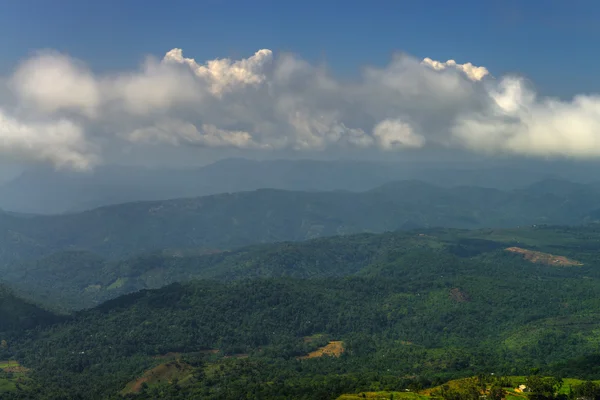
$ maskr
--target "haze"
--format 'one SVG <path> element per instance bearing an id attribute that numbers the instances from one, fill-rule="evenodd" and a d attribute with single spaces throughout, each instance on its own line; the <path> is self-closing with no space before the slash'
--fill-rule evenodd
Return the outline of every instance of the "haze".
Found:
<path id="1" fill-rule="evenodd" d="M 0 398 L 10 400 L 178 400 L 182 399 L 323 400 L 398 399 L 408 400 L 600 400 L 600 176 L 600 82 L 597 77 L 600 3 L 588 1 L 325 1 L 219 0 L 159 2 L 151 1 L 0 0 L 0 322 Z"/>

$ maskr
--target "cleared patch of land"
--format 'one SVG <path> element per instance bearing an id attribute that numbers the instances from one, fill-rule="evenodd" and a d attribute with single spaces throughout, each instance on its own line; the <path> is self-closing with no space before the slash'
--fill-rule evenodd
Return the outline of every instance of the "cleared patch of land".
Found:
<path id="1" fill-rule="evenodd" d="M 454 288 L 450 290 L 450 298 L 454 301 L 461 303 L 470 301 L 470 297 L 469 294 L 462 290 L 458 288 Z"/>
<path id="2" fill-rule="evenodd" d="M 341 396 L 336 399 L 339 400 L 359 400 L 363 399 L 380 400 L 398 399 L 411 400 L 423 400 L 431 398 L 428 396 L 412 392 L 363 392 L 358 394 L 346 394 Z"/>
<path id="3" fill-rule="evenodd" d="M 25 373 L 29 371 L 28 369 L 22 366 L 16 361 L 12 360 L 7 360 L 9 361 L 0 361 L 0 369 L 8 373 Z"/>
<path id="4" fill-rule="evenodd" d="M 32 382 L 28 376 L 27 378 L 28 369 L 20 365 L 17 361 L 11 360 L 0 361 L 0 371 L 2 371 L 0 378 L 0 393 L 13 392 L 18 389 L 23 390 L 28 390 L 28 383 Z"/>
<path id="5" fill-rule="evenodd" d="M 416 392 L 409 391 L 393 392 L 379 391 L 381 392 L 363 392 L 356 394 L 343 394 L 335 400 L 358 400 L 362 399 L 383 400 L 395 399 L 412 400 L 430 400 L 436 398 L 436 394 L 439 394 L 441 386 L 431 388 Z M 512 386 L 504 387 L 505 392 L 505 400 L 523 400 L 527 398 L 526 394 L 519 391 L 518 386 L 526 382 L 526 376 L 510 376 L 506 377 Z M 558 394 L 568 394 L 570 387 L 582 384 L 585 381 L 577 379 L 565 378 Z M 465 378 L 446 382 L 443 386 L 456 389 L 461 386 L 464 382 L 474 378 Z M 598 384 L 600 381 L 593 381 Z"/>
<path id="6" fill-rule="evenodd" d="M 582 266 L 583 264 L 581 262 L 567 258 L 567 257 L 555 255 L 548 253 L 530 250 L 518 247 L 509 247 L 504 250 L 511 252 L 523 255 L 523 258 L 533 263 L 546 264 L 544 265 L 567 266 Z"/>
<path id="7" fill-rule="evenodd" d="M 172 383 L 174 379 L 178 379 L 179 384 L 185 384 L 185 382 L 193 377 L 194 368 L 186 363 L 177 360 L 161 364 L 145 372 L 142 376 L 126 385 L 125 389 L 122 390 L 121 394 L 124 395 L 135 393 L 139 393 L 145 385 L 150 387 L 154 385 L 163 384 L 168 384 Z"/>
<path id="8" fill-rule="evenodd" d="M 297 359 L 306 359 L 317 358 L 325 356 L 339 357 L 344 351 L 343 341 L 331 341 L 325 346 L 321 347 L 316 350 L 311 352 L 305 356 L 299 357 Z"/>

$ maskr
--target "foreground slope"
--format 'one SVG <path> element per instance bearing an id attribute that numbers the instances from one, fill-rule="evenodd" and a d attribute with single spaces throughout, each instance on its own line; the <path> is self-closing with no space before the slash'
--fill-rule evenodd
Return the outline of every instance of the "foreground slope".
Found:
<path id="1" fill-rule="evenodd" d="M 546 223 L 559 224 L 577 224 L 596 221 L 599 217 L 600 192 L 592 186 L 554 181 L 548 181 L 530 189 L 506 192 L 474 187 L 443 188 L 415 181 L 388 184 L 366 192 L 294 192 L 278 190 L 264 190 L 167 201 L 130 203 L 102 208 L 76 214 L 53 216 L 28 216 L 0 213 L 0 265 L 43 256 L 62 250 L 85 250 L 113 259 L 166 248 L 230 249 L 250 244 L 283 241 L 297 241 L 326 236 L 364 232 L 379 232 L 432 227 L 476 228 L 489 227 L 506 227 Z"/>
<path id="2" fill-rule="evenodd" d="M 597 367 L 600 297 L 600 272 L 597 267 L 598 233 L 580 228 L 545 228 L 525 230 L 462 232 L 441 230 L 407 234 L 363 235 L 273 246 L 289 246 L 272 253 L 270 264 L 257 259 L 238 260 L 229 267 L 221 266 L 229 278 L 279 276 L 275 279 L 255 279 L 232 282 L 200 281 L 174 284 L 158 290 L 146 290 L 109 301 L 96 308 L 75 314 L 68 322 L 30 333 L 14 345 L 14 354 L 32 373 L 40 398 L 63 398 L 67 395 L 81 398 L 117 397 L 136 380 L 149 376 L 146 372 L 164 363 L 168 354 L 180 354 L 185 383 L 161 382 L 158 389 L 167 398 L 301 398 L 334 398 L 340 394 L 379 390 L 400 390 L 416 379 L 436 380 L 485 372 L 521 375 L 538 366 L 545 373 L 600 379 Z M 514 244 L 579 259 L 582 265 L 560 266 L 535 262 L 505 249 Z M 332 341 L 344 348 L 339 357 L 305 357 Z M 163 397 L 141 390 L 140 398 Z M 299 248 L 312 245 L 315 251 L 302 253 Z M 173 375 L 172 367 L 153 369 Z M 335 250 L 344 240 L 349 242 L 342 250 Z"/>

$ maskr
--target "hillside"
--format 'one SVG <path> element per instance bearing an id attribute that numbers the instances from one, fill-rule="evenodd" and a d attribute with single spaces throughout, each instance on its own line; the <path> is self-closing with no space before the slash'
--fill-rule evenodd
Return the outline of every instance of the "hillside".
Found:
<path id="1" fill-rule="evenodd" d="M 40 325 L 46 325 L 55 322 L 59 320 L 56 316 L 49 312 L 40 308 L 25 300 L 17 296 L 8 288 L 4 285 L 0 285 L 0 335 L 6 335 L 1 339 L 8 339 L 12 333 L 21 331 L 25 329 L 29 329 L 34 328 Z M 4 352 L 4 348 L 1 348 L 0 353 Z"/>
<path id="2" fill-rule="evenodd" d="M 600 191 L 588 185 L 566 183 L 567 190 L 551 193 L 539 188 L 516 190 L 508 192 L 474 187 L 444 188 L 414 181 L 388 184 L 366 192 L 294 192 L 278 190 L 264 190 L 167 201 L 129 203 L 97 209 L 81 213 L 57 216 L 28 216 L 0 213 L 0 265 L 40 257 L 64 250 L 91 251 L 105 258 L 114 259 L 167 248 L 217 250 L 231 249 L 250 244 L 284 241 L 297 241 L 326 236 L 364 232 L 379 232 L 434 227 L 468 228 L 525 226 L 533 224 L 579 224 L 597 220 L 600 201 Z M 553 181 L 552 187 L 561 186 Z"/>
<path id="3" fill-rule="evenodd" d="M 394 251 L 394 241 L 389 242 L 390 249 L 374 259 L 359 276 L 306 279 L 287 278 L 246 280 L 230 283 L 203 281 L 172 285 L 157 290 L 143 291 L 114 299 L 96 308 L 75 314 L 71 320 L 31 334 L 13 347 L 18 360 L 31 370 L 41 393 L 97 398 L 116 394 L 163 362 L 171 354 L 197 369 L 195 375 L 182 363 L 182 383 L 164 382 L 139 394 L 144 398 L 293 398 L 334 398 L 342 394 L 378 390 L 402 390 L 410 384 L 438 381 L 485 372 L 504 374 L 524 374 L 536 366 L 544 373 L 598 379 L 600 375 L 592 355 L 597 355 L 600 278 L 597 268 L 586 265 L 566 268 L 533 263 L 516 254 L 483 246 L 481 241 L 467 242 L 462 247 L 480 253 L 466 257 L 443 253 L 431 242 L 419 251 Z M 303 358 L 329 342 L 340 343 L 345 351 L 338 357 Z M 153 370 L 172 374 L 170 367 Z M 160 390 L 165 396 L 153 394 L 152 390 Z"/>
<path id="4" fill-rule="evenodd" d="M 256 245 L 228 251 L 180 250 L 175 249 L 152 252 L 116 261 L 106 260 L 92 253 L 80 251 L 60 252 L 34 261 L 12 264 L 1 269 L 5 280 L 24 295 L 57 310 L 65 311 L 92 307 L 106 300 L 139 290 L 157 288 L 167 284 L 195 279 L 207 279 L 225 281 L 265 278 L 331 278 L 351 276 L 396 276 L 402 269 L 412 265 L 425 265 L 429 268 L 443 264 L 459 270 L 475 262 L 496 269 L 496 263 L 517 262 L 527 268 L 570 267 L 587 276 L 597 276 L 598 254 L 600 247 L 600 225 L 582 227 L 557 227 L 547 226 L 492 230 L 475 230 L 434 229 L 380 234 L 361 234 L 320 238 L 307 241 Z"/>

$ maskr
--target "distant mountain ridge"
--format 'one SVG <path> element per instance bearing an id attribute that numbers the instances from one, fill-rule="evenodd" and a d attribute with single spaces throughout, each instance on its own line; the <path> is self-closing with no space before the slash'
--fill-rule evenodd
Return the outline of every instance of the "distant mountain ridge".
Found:
<path id="1" fill-rule="evenodd" d="M 26 259 L 32 259 L 63 250 L 87 250 L 112 259 L 168 248 L 230 249 L 251 244 L 284 241 L 297 241 L 320 237 L 365 232 L 380 232 L 420 228 L 443 227 L 475 229 L 489 227 L 503 228 L 536 224 L 551 224 L 568 225 L 594 222 L 600 214 L 600 191 L 596 186 L 559 181 L 546 185 L 542 183 L 523 189 L 507 191 L 486 188 L 468 187 L 445 188 L 417 181 L 391 183 L 365 192 L 304 192 L 269 189 L 163 201 L 125 203 L 73 214 L 50 216 L 36 216 L 7 213 L 0 214 L 0 265 Z M 551 194 L 539 188 L 551 186 L 556 193 Z M 558 190 L 559 182 L 563 182 L 565 188 Z"/>
<path id="2" fill-rule="evenodd" d="M 83 211 L 102 206 L 134 201 L 147 201 L 202 196 L 228 192 L 250 191 L 262 188 L 305 191 L 331 191 L 336 190 L 363 191 L 371 189 L 391 181 L 402 180 L 420 180 L 446 187 L 464 185 L 509 189 L 525 186 L 545 178 L 560 176 L 556 172 L 509 165 L 496 166 L 490 165 L 453 164 L 350 161 L 284 160 L 258 161 L 243 159 L 225 159 L 200 168 L 188 169 L 157 169 L 128 166 L 102 166 L 86 173 L 80 173 L 39 168 L 26 171 L 21 175 L 0 187 L 0 208 L 17 212 L 47 214 Z"/>

